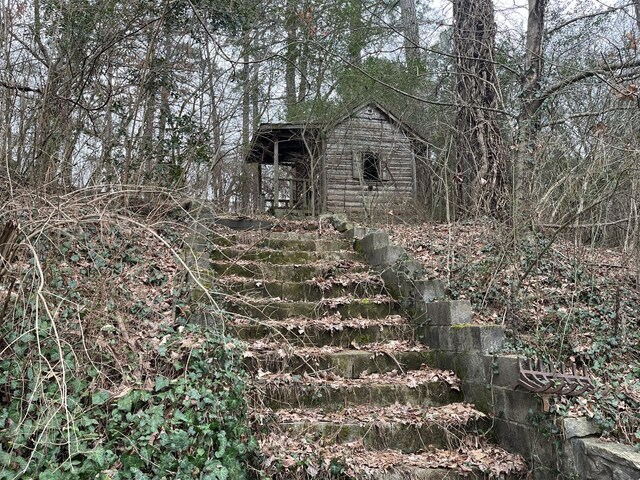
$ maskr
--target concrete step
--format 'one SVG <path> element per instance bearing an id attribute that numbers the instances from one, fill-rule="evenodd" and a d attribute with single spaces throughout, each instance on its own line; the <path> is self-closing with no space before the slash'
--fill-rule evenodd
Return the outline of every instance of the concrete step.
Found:
<path id="1" fill-rule="evenodd" d="M 396 404 L 406 404 L 426 406 L 435 406 L 462 401 L 463 396 L 460 390 L 459 379 L 451 372 L 424 367 L 419 370 L 409 371 L 404 374 L 394 371 L 383 374 L 368 374 L 352 379 L 345 378 L 332 374 L 305 374 L 271 373 L 260 371 L 251 379 L 255 391 L 260 392 L 258 402 L 272 409 L 289 408 L 322 408 L 326 411 L 336 411 L 346 406 L 363 405 L 390 406 Z"/>
<path id="2" fill-rule="evenodd" d="M 432 449 L 416 453 L 404 453 L 397 449 L 371 450 L 364 447 L 360 441 L 342 444 L 328 443 L 311 435 L 288 436 L 279 432 L 274 432 L 258 439 L 264 461 L 262 466 L 269 478 L 276 480 L 298 478 L 346 478 L 360 480 L 484 480 L 492 479 L 512 480 L 529 478 L 526 466 L 522 458 L 493 446 L 488 450 L 480 438 L 469 437 L 458 449 Z"/>
<path id="3" fill-rule="evenodd" d="M 319 237 L 313 234 L 301 234 L 290 232 L 247 232 L 228 234 L 213 233 L 208 236 L 209 243 L 223 247 L 240 246 L 252 246 L 272 249 L 276 250 L 299 251 L 327 251 L 352 250 L 352 242 L 348 240 L 344 240 L 341 236 L 337 237 L 328 236 L 326 237 Z"/>
<path id="4" fill-rule="evenodd" d="M 457 448 L 465 436 L 475 433 L 482 428 L 485 415 L 468 404 L 460 403 L 453 403 L 444 406 L 434 407 L 394 404 L 389 406 L 366 405 L 346 407 L 336 411 L 326 411 L 322 409 L 284 409 L 276 410 L 264 409 L 256 411 L 256 415 L 264 415 L 277 426 L 293 437 L 306 434 L 325 439 L 325 443 L 344 443 L 360 441 L 366 449 L 377 450 L 392 448 L 407 453 L 411 453 L 430 448 Z"/>
<path id="5" fill-rule="evenodd" d="M 371 319 L 358 317 L 346 319 L 337 313 L 317 319 L 294 317 L 283 320 L 259 320 L 243 317 L 238 317 L 227 322 L 228 332 L 243 340 L 262 339 L 273 341 L 283 341 L 293 346 L 339 346 L 345 348 L 375 342 L 384 342 L 403 339 L 407 340 L 413 338 L 414 327 L 404 318 L 398 315 L 392 315 L 381 318 Z"/>
<path id="6" fill-rule="evenodd" d="M 274 250 L 263 248 L 254 247 L 246 248 L 240 248 L 220 247 L 209 252 L 209 258 L 214 261 L 219 260 L 223 261 L 238 260 L 254 261 L 280 265 L 300 265 L 322 261 L 327 261 L 331 262 L 340 261 L 355 261 L 361 258 L 358 254 L 352 251 L 295 251 Z"/>
<path id="7" fill-rule="evenodd" d="M 281 320 L 293 317 L 304 317 L 314 319 L 318 319 L 328 315 L 339 313 L 344 318 L 383 318 L 389 315 L 400 313 L 399 307 L 391 297 L 380 295 L 371 298 L 347 297 L 342 297 L 326 299 L 319 302 L 299 302 L 270 299 L 260 299 L 242 296 L 225 296 L 224 299 L 226 311 L 231 313 L 261 320 Z"/>
<path id="8" fill-rule="evenodd" d="M 338 347 L 295 347 L 281 343 L 255 342 L 248 342 L 244 360 L 245 366 L 251 371 L 286 372 L 299 374 L 326 371 L 345 378 L 358 378 L 364 373 L 384 373 L 394 371 L 402 371 L 417 370 L 424 364 L 429 364 L 432 359 L 431 352 L 419 345 L 411 342 L 400 342 L 394 341 L 377 344 L 366 344 L 357 349 L 346 349 Z"/>
<path id="9" fill-rule="evenodd" d="M 221 278 L 216 282 L 216 286 L 219 291 L 229 294 L 237 293 L 246 296 L 276 298 L 299 301 L 317 301 L 327 298 L 332 298 L 350 295 L 368 297 L 387 293 L 382 280 L 378 275 L 367 272 L 360 273 L 343 273 L 325 278 L 321 277 L 301 282 L 281 281 L 251 281 L 241 277 Z"/>
<path id="10" fill-rule="evenodd" d="M 350 241 L 338 239 L 305 238 L 293 237 L 271 236 L 257 242 L 255 246 L 277 250 L 319 252 L 350 251 L 352 246 Z"/>
<path id="11" fill-rule="evenodd" d="M 209 243 L 213 245 L 216 245 L 220 247 L 231 247 L 237 245 L 237 235 L 233 234 L 224 235 L 217 233 L 210 233 L 206 238 Z"/>
<path id="12" fill-rule="evenodd" d="M 278 240 L 309 241 L 321 242 L 344 241 L 344 237 L 336 231 L 324 229 L 321 231 L 310 231 L 305 233 L 298 231 L 274 231 L 268 232 L 268 235 L 262 235 L 262 239 L 268 238 Z"/>
<path id="13" fill-rule="evenodd" d="M 318 277 L 324 278 L 333 275 L 338 275 L 344 272 L 363 272 L 368 271 L 368 267 L 362 262 L 337 260 L 297 265 L 286 264 L 282 265 L 251 261 L 210 261 L 210 268 L 215 276 L 236 276 L 260 280 L 268 280 L 298 282 L 306 281 Z"/>

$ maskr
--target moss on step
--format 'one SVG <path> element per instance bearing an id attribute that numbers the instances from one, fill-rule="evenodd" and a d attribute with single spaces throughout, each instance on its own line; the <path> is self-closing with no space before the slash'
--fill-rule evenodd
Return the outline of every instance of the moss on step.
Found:
<path id="1" fill-rule="evenodd" d="M 336 382 L 329 382 L 325 385 L 307 385 L 302 382 L 285 385 L 279 384 L 260 383 L 259 390 L 265 394 L 261 397 L 260 402 L 271 408 L 310 408 L 319 407 L 326 411 L 333 411 L 338 410 L 346 405 L 363 405 L 390 406 L 396 404 L 406 404 L 421 405 L 425 407 L 437 406 L 462 401 L 462 393 L 452 389 L 447 383 L 435 381 L 430 383 L 413 386 L 388 384 L 372 385 L 345 384 L 341 385 Z"/>
<path id="2" fill-rule="evenodd" d="M 306 345 L 324 346 L 329 345 L 333 346 L 348 347 L 355 345 L 364 345 L 369 343 L 391 341 L 401 338 L 412 338 L 413 327 L 409 325 L 390 325 L 382 327 L 378 325 L 373 325 L 359 328 L 346 326 L 337 328 L 333 330 L 319 327 L 306 325 L 302 322 L 298 323 L 285 321 L 278 325 L 256 322 L 249 325 L 228 325 L 228 331 L 240 338 L 246 340 L 264 338 L 269 336 L 279 341 L 283 341 L 291 345 L 301 346 Z"/>
<path id="3" fill-rule="evenodd" d="M 231 247 L 237 244 L 237 236 L 235 235 L 224 236 L 216 234 L 213 234 L 208 237 L 209 242 L 213 244 L 222 247 Z"/>
<path id="4" fill-rule="evenodd" d="M 337 312 L 344 318 L 359 318 L 372 319 L 383 318 L 391 314 L 398 313 L 397 306 L 390 302 L 386 302 L 362 304 L 358 301 L 335 305 L 331 303 L 303 302 L 291 302 L 275 300 L 271 301 L 254 301 L 249 298 L 237 299 L 229 298 L 226 308 L 231 312 L 262 320 L 283 320 L 290 317 L 303 317 L 317 319 Z"/>
<path id="5" fill-rule="evenodd" d="M 326 299 L 342 297 L 356 297 L 360 296 L 373 297 L 384 294 L 385 290 L 380 282 L 373 281 L 351 282 L 344 285 L 339 280 L 335 283 L 327 282 L 327 284 L 310 281 L 257 281 L 238 281 L 231 283 L 220 282 L 217 288 L 221 291 L 228 294 L 239 293 L 245 295 L 266 298 L 280 298 L 292 301 L 320 301 Z M 372 300 L 366 300 L 362 303 L 371 304 Z"/>
<path id="6" fill-rule="evenodd" d="M 298 251 L 291 252 L 279 250 L 275 250 L 253 249 L 248 251 L 231 248 L 221 248 L 219 249 L 213 249 L 209 254 L 210 260 L 238 260 L 255 261 L 276 264 L 304 264 L 317 261 L 322 258 L 326 258 L 335 260 L 339 258 L 337 254 L 332 257 L 329 255 L 319 255 L 314 252 Z"/>
<path id="7" fill-rule="evenodd" d="M 305 239 L 297 239 L 267 238 L 257 243 L 256 246 L 260 247 L 264 247 L 276 250 L 299 251 L 322 251 L 326 252 L 331 251 L 345 250 L 350 249 L 350 243 L 342 240 Z"/>
<path id="8" fill-rule="evenodd" d="M 262 280 L 301 282 L 325 273 L 327 269 L 331 267 L 331 263 L 319 264 L 293 265 L 279 265 L 268 263 L 245 262 L 241 263 L 237 263 L 230 261 L 213 261 L 209 264 L 211 269 L 217 276 L 229 275 Z M 362 271 L 364 266 L 356 266 L 352 271 Z"/>
<path id="9" fill-rule="evenodd" d="M 426 350 L 414 351 L 401 351 L 390 354 L 376 354 L 363 350 L 353 350 L 324 354 L 320 353 L 303 357 L 298 355 L 284 356 L 278 356 L 276 351 L 273 355 L 261 355 L 248 358 L 246 364 L 249 369 L 253 371 L 260 369 L 273 372 L 284 371 L 297 374 L 310 373 L 321 371 L 327 371 L 344 378 L 357 378 L 364 373 L 384 373 L 403 370 L 418 370 L 422 364 L 430 364 L 431 352 Z"/>

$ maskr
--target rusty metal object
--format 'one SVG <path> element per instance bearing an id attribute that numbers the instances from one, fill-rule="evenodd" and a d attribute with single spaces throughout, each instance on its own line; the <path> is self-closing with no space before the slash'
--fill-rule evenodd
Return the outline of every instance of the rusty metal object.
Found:
<path id="1" fill-rule="evenodd" d="M 519 378 L 518 385 L 531 392 L 543 394 L 552 394 L 570 396 L 577 396 L 595 389 L 593 382 L 586 366 L 577 369 L 574 364 L 569 370 L 562 364 L 559 370 L 550 365 L 546 365 L 542 360 L 519 360 Z"/>

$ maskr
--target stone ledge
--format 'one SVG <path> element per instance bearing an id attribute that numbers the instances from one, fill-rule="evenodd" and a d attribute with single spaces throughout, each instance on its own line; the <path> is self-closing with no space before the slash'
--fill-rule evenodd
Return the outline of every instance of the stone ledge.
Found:
<path id="1" fill-rule="evenodd" d="M 514 389 L 518 385 L 519 377 L 519 368 L 518 364 L 519 358 L 517 355 L 501 355 L 488 356 L 483 359 L 488 372 L 490 372 L 490 381 L 492 385 L 502 387 Z"/>
<path id="2" fill-rule="evenodd" d="M 446 301 L 432 301 L 426 303 L 426 312 L 428 325 L 435 326 L 449 326 L 467 324 L 471 324 L 473 313 L 471 305 L 468 300 L 448 300 Z"/>
<path id="3" fill-rule="evenodd" d="M 546 433 L 548 425 L 546 424 L 532 426 L 499 418 L 494 418 L 494 433 L 504 447 L 521 454 L 533 469 L 535 480 L 556 480 L 562 477 L 557 466 L 557 457 L 554 448 L 554 437 L 550 433 Z M 594 480 L 599 477 L 593 477 Z"/>
<path id="4" fill-rule="evenodd" d="M 351 222 L 345 221 L 341 221 L 343 222 L 338 222 L 335 226 L 336 230 L 341 233 L 344 233 L 348 231 L 353 228 L 353 224 Z"/>
<path id="5" fill-rule="evenodd" d="M 560 427 L 565 438 L 567 439 L 589 437 L 587 436 L 598 435 L 601 433 L 601 428 L 593 421 L 585 417 L 567 417 L 559 420 Z"/>
<path id="6" fill-rule="evenodd" d="M 495 372 L 494 356 L 475 352 L 463 353 L 438 350 L 433 352 L 433 362 L 438 368 L 453 370 L 462 380 L 462 388 L 466 401 L 476 404 L 476 407 L 488 415 L 523 424 L 530 424 L 533 419 L 538 420 L 543 411 L 542 398 L 524 390 L 515 390 L 509 386 L 499 386 L 493 381 L 496 377 Z"/>
<path id="7" fill-rule="evenodd" d="M 540 415 L 548 416 L 543 411 L 543 402 L 540 397 L 529 392 L 523 391 L 518 391 L 508 388 L 494 387 L 492 389 L 493 405 L 494 415 L 498 418 L 503 418 L 510 421 L 525 424 L 532 424 L 539 420 Z"/>
<path id="8" fill-rule="evenodd" d="M 640 476 L 640 454 L 631 446 L 615 443 L 604 442 L 594 438 L 584 438 L 580 439 L 574 438 L 567 443 L 573 448 L 565 450 L 565 460 L 574 471 L 575 478 L 583 479 L 614 480 L 638 480 Z"/>
<path id="9" fill-rule="evenodd" d="M 504 328 L 498 325 L 485 325 L 462 324 L 453 326 L 425 326 L 418 329 L 417 333 L 420 340 L 430 348 L 453 352 L 462 353 L 478 352 L 487 354 L 495 351 L 502 347 L 504 339 Z"/>
<path id="10" fill-rule="evenodd" d="M 415 281 L 414 284 L 416 291 L 418 297 L 426 303 L 445 299 L 445 289 L 442 281 L 435 279 L 424 279 Z"/>
<path id="11" fill-rule="evenodd" d="M 360 246 L 363 252 L 366 255 L 371 253 L 378 249 L 389 246 L 390 243 L 388 234 L 385 231 L 376 230 L 371 232 L 364 236 L 360 242 Z"/>
<path id="12" fill-rule="evenodd" d="M 462 353 L 439 350 L 434 350 L 434 362 L 438 368 L 448 370 L 453 370 L 459 378 L 466 382 L 479 384 L 486 389 L 489 382 L 484 360 L 487 357 L 481 353 L 475 352 Z"/>
<path id="13" fill-rule="evenodd" d="M 424 269 L 420 263 L 410 259 L 405 251 L 395 263 L 385 268 L 379 268 L 379 272 L 391 294 L 395 296 L 397 300 L 401 302 L 406 301 L 412 304 L 417 303 L 421 301 L 425 302 L 435 300 L 440 300 L 444 298 L 444 285 L 438 280 L 424 279 Z M 399 251 L 396 253 L 403 253 Z"/>
<path id="14" fill-rule="evenodd" d="M 356 225 L 344 232 L 345 237 L 349 240 L 362 240 L 369 232 L 370 234 L 371 229 Z"/>
<path id="15" fill-rule="evenodd" d="M 407 256 L 407 253 L 405 249 L 401 247 L 393 245 L 388 245 L 369 251 L 365 249 L 365 256 L 370 264 L 375 267 L 388 267 L 394 265 Z"/>

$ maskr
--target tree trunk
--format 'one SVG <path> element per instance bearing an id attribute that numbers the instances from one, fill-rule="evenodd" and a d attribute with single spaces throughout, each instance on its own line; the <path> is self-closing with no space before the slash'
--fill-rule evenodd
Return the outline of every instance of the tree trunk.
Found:
<path id="1" fill-rule="evenodd" d="M 162 77 L 158 87 L 159 93 L 159 110 L 158 115 L 157 138 L 155 143 L 154 154 L 156 163 L 163 163 L 167 161 L 166 148 L 166 134 L 167 126 L 171 112 L 170 99 L 170 90 L 167 86 L 170 81 L 170 74 L 163 65 L 159 74 Z M 162 53 L 167 63 L 171 63 L 175 56 L 175 49 L 171 42 L 171 34 L 165 30 L 163 31 L 162 48 Z M 159 178 L 161 184 L 167 178 Z M 161 177 L 165 177 L 164 173 L 160 172 Z M 177 179 L 173 178 L 172 183 Z M 169 185 L 173 187 L 177 185 Z"/>
<path id="2" fill-rule="evenodd" d="M 456 124 L 455 142 L 457 158 L 458 212 L 462 217 L 500 214 L 505 207 L 506 157 L 501 133 L 497 119 L 497 110 L 499 102 L 498 85 L 494 59 L 495 36 L 496 28 L 492 0 L 456 0 L 453 5 L 454 21 L 454 52 L 456 56 L 456 99 L 459 106 Z"/>
<path id="3" fill-rule="evenodd" d="M 349 63 L 355 66 L 362 66 L 362 51 L 365 39 L 364 24 L 362 20 L 362 0 L 350 0 L 346 7 L 347 14 L 349 15 L 348 21 L 349 25 L 349 37 L 347 43 L 347 56 Z"/>
<path id="4" fill-rule="evenodd" d="M 296 84 L 296 66 L 298 54 L 296 19 L 296 13 L 295 2 L 292 0 L 288 0 L 286 7 L 286 17 L 285 24 L 287 39 L 285 73 L 285 94 L 287 117 L 289 118 L 297 101 Z"/>
<path id="5" fill-rule="evenodd" d="M 114 137 L 113 112 L 113 97 L 109 92 L 105 110 L 105 118 L 104 125 L 101 136 L 102 149 L 99 162 L 94 173 L 94 180 L 92 183 L 96 184 L 105 183 L 107 188 L 110 189 L 112 184 L 119 180 L 117 170 L 112 157 L 113 148 L 116 144 L 116 140 Z M 113 73 L 110 69 L 107 74 L 109 83 L 113 82 Z"/>
<path id="6" fill-rule="evenodd" d="M 301 54 L 299 58 L 299 67 L 300 77 L 297 97 L 297 101 L 301 102 L 305 101 L 308 94 L 309 86 L 309 60 L 311 56 L 311 53 L 309 45 L 309 38 L 305 38 L 305 40 L 301 46 Z"/>
<path id="7" fill-rule="evenodd" d="M 249 53 L 250 43 L 249 30 L 244 33 L 243 40 L 243 48 L 242 91 L 242 149 L 240 161 L 241 163 L 241 179 L 240 183 L 241 195 L 241 203 L 242 209 L 246 212 L 251 212 L 251 191 L 252 187 L 251 176 L 251 165 L 245 162 L 246 156 L 250 148 L 251 136 L 251 92 L 253 88 L 252 84 L 252 70 L 257 67 L 250 63 L 251 58 Z"/>
<path id="8" fill-rule="evenodd" d="M 543 66 L 543 53 L 544 17 L 547 4 L 547 0 L 529 0 L 529 10 L 526 36 L 524 72 L 521 79 L 521 104 L 518 117 L 517 146 L 514 159 L 515 179 L 514 192 L 519 204 L 524 201 L 530 186 L 526 185 L 526 179 L 531 177 L 534 163 L 533 155 L 535 148 L 536 138 L 540 127 L 539 122 L 536 118 L 536 112 L 540 108 L 539 97 L 541 86 L 540 82 Z"/>
<path id="9" fill-rule="evenodd" d="M 416 0 L 400 0 L 400 6 L 402 21 L 403 43 L 405 53 L 406 63 L 409 68 L 417 68 L 420 62 L 421 56 L 418 25 L 416 7 Z"/>
<path id="10" fill-rule="evenodd" d="M 39 108 L 40 110 L 34 142 L 33 161 L 29 174 L 31 183 L 35 186 L 46 188 L 49 183 L 56 179 L 58 169 L 61 159 L 61 150 L 66 132 L 71 121 L 72 105 L 69 100 L 72 94 L 71 85 L 73 80 L 67 76 L 68 69 L 62 57 L 49 67 L 48 75 L 46 84 Z"/>

